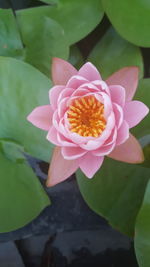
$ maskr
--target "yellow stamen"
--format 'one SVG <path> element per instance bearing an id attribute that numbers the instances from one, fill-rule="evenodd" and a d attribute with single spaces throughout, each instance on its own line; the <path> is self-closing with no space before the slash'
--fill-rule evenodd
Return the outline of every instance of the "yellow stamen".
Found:
<path id="1" fill-rule="evenodd" d="M 85 137 L 91 136 L 96 138 L 101 135 L 104 130 L 106 126 L 106 121 L 104 117 L 104 105 L 93 96 L 85 96 L 87 97 L 82 97 L 74 100 L 69 107 L 67 114 L 69 123 L 70 123 L 70 131 L 78 134 Z"/>

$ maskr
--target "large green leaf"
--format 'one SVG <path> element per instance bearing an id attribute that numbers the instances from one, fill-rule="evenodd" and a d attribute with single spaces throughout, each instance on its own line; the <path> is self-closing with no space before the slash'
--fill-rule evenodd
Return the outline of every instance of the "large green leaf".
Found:
<path id="1" fill-rule="evenodd" d="M 24 43 L 26 47 L 26 54 L 25 61 L 31 64 L 37 68 L 49 77 L 50 75 L 50 64 L 52 57 L 60 57 L 64 59 L 67 59 L 69 54 L 69 47 L 66 41 L 63 28 L 55 21 L 54 20 L 47 17 L 42 18 L 44 19 L 39 19 L 34 22 L 32 26 L 29 27 L 28 22 L 27 20 L 25 24 L 23 24 L 22 31 Z"/>
<path id="2" fill-rule="evenodd" d="M 1 214 L 0 223 L 0 233 L 12 231 L 24 226 L 38 216 L 43 209 L 50 204 L 49 199 L 33 171 L 27 164 L 24 160 L 21 164 L 17 164 L 8 159 L 7 160 L 1 150 L 0 155 L 0 216 Z M 13 149 L 16 147 L 12 141 L 12 143 Z M 9 140 L 9 144 L 11 143 Z"/>
<path id="3" fill-rule="evenodd" d="M 12 10 L 8 9 L 0 9 L 0 55 L 3 56 L 9 56 L 14 57 L 19 59 L 23 59 L 24 55 L 24 51 L 22 43 L 20 37 L 18 29 L 15 18 L 13 14 Z"/>
<path id="4" fill-rule="evenodd" d="M 150 182 L 149 182 L 147 187 L 143 203 L 137 218 L 135 230 L 135 247 L 137 259 L 140 267 L 149 267 L 150 263 Z"/>
<path id="5" fill-rule="evenodd" d="M 80 171 L 77 172 L 77 178 L 80 190 L 85 200 L 91 209 L 97 213 L 105 217 L 109 222 L 112 226 L 120 231 L 129 235 L 133 235 L 134 231 L 135 220 L 143 199 L 145 188 L 150 174 L 150 170 L 136 165 L 128 164 L 115 161 L 107 158 L 101 168 L 93 178 L 94 179 L 89 179 L 85 177 L 83 173 Z"/>
<path id="6" fill-rule="evenodd" d="M 95 64 L 101 73 L 103 78 L 104 79 L 111 75 L 114 72 L 125 66 L 132 66 L 132 65 L 140 67 L 140 71 L 141 78 L 143 75 L 143 62 L 141 53 L 139 48 L 131 44 L 119 36 L 113 28 L 111 27 L 97 44 L 90 54 L 88 60 Z"/>
<path id="7" fill-rule="evenodd" d="M 35 127 L 28 122 L 26 118 L 29 113 L 37 106 L 44 105 L 49 103 L 48 95 L 48 91 L 51 86 L 51 82 L 46 76 L 30 65 L 18 60 L 11 58 L 4 57 L 0 57 L 0 105 L 1 109 L 0 116 L 1 125 L 0 130 L 0 138 L 10 138 L 17 141 L 22 144 L 27 152 L 32 155 L 43 160 L 48 161 L 50 157 L 52 145 L 46 140 L 46 132 L 43 131 Z"/>
<path id="8" fill-rule="evenodd" d="M 100 0 L 60 0 L 58 5 L 48 6 L 44 6 L 22 10 L 17 11 L 17 17 L 20 27 L 22 34 L 23 39 L 30 39 L 29 35 L 32 30 L 37 22 L 42 20 L 46 17 L 50 18 L 57 21 L 62 27 L 64 30 L 65 35 L 67 39 L 68 44 L 70 45 L 75 43 L 84 37 L 96 27 L 96 26 L 101 20 L 103 16 L 103 12 L 101 2 Z M 59 39 L 58 41 L 59 45 L 61 46 Z"/>
<path id="9" fill-rule="evenodd" d="M 148 0 L 127 0 L 123 1 L 119 0 L 102 0 L 103 6 L 105 11 L 113 25 L 120 34 L 122 37 L 135 44 L 139 46 L 143 46 L 148 47 L 150 46 L 150 36 L 149 32 L 150 18 L 150 1 Z"/>

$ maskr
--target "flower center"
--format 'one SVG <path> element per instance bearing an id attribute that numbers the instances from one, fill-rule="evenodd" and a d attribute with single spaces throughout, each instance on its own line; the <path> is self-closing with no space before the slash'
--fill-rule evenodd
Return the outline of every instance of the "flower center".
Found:
<path id="1" fill-rule="evenodd" d="M 70 131 L 78 134 L 85 137 L 91 136 L 93 137 L 97 137 L 101 135 L 101 134 L 104 130 L 106 126 L 106 122 L 104 116 L 104 105 L 100 102 L 93 96 L 85 96 L 87 97 L 82 97 L 73 101 L 71 107 L 70 105 L 67 114 L 70 125 Z"/>

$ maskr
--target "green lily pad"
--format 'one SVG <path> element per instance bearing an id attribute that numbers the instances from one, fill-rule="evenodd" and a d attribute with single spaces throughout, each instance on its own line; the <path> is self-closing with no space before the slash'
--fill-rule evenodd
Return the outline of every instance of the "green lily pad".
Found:
<path id="1" fill-rule="evenodd" d="M 8 9 L 0 9 L 0 56 L 7 56 L 14 57 L 19 59 L 23 59 L 24 57 L 24 50 L 23 46 L 18 29 L 18 27 L 14 16 L 12 10 Z"/>
<path id="2" fill-rule="evenodd" d="M 66 39 L 64 35 L 64 31 L 62 27 L 55 21 L 54 20 L 47 17 L 42 18 L 44 19 L 39 19 L 29 26 L 28 21 L 22 26 L 22 34 L 25 46 L 26 46 L 26 50 L 25 61 L 29 63 L 37 68 L 49 77 L 50 77 L 50 69 L 52 57 L 59 57 L 65 59 L 67 59 L 69 54 L 69 47 L 67 43 Z"/>
<path id="3" fill-rule="evenodd" d="M 138 262 L 140 267 L 149 267 L 150 259 L 150 182 L 149 182 L 146 190 L 145 195 L 142 206 L 138 215 L 136 223 L 135 232 L 135 249 Z"/>
<path id="4" fill-rule="evenodd" d="M 139 48 L 131 44 L 127 41 L 120 37 L 112 27 L 106 32 L 106 33 L 103 37 L 96 45 L 90 54 L 88 58 L 88 60 L 92 62 L 99 70 L 101 74 L 103 79 L 105 79 L 113 73 L 121 68 L 128 66 L 138 66 L 140 69 L 140 77 L 144 76 L 143 75 L 143 61 L 141 53 Z"/>
<path id="5" fill-rule="evenodd" d="M 150 45 L 150 33 L 149 29 L 150 21 L 150 1 L 136 0 L 131 0 L 133 1 L 127 0 L 123 1 L 117 0 L 102 0 L 103 6 L 106 13 L 112 24 L 121 36 L 130 42 L 135 44 L 139 46 L 149 47 Z"/>
<path id="6" fill-rule="evenodd" d="M 46 17 L 50 18 L 56 21 L 61 25 L 64 30 L 64 33 L 66 37 L 68 45 L 74 44 L 75 43 L 86 36 L 89 33 L 99 24 L 103 16 L 103 11 L 102 6 L 100 0 L 60 0 L 58 5 L 44 6 L 22 10 L 17 11 L 17 17 L 20 28 L 22 34 L 23 40 L 30 39 L 30 33 L 37 23 L 42 20 Z M 59 39 L 58 42 L 61 46 Z"/>
<path id="7" fill-rule="evenodd" d="M 20 164 L 17 164 L 12 161 L 8 159 L 0 152 L 0 178 L 1 176 L 0 183 L 0 212 L 1 216 L 0 225 L 0 233 L 13 231 L 24 226 L 30 222 L 39 215 L 44 208 L 50 204 L 50 200 L 49 199 L 33 171 L 27 164 L 25 161 Z"/>
<path id="8" fill-rule="evenodd" d="M 51 82 L 46 76 L 30 65 L 21 61 L 14 59 L 15 58 L 0 57 L 0 105 L 1 109 L 0 118 L 1 123 L 0 132 L 0 138 L 8 138 L 15 141 L 19 142 L 24 147 L 27 152 L 33 156 L 49 162 L 50 157 L 52 149 L 52 144 L 46 140 L 46 132 L 39 129 L 35 127 L 30 123 L 26 119 L 28 114 L 36 107 L 41 105 L 45 105 L 49 103 L 48 91 L 51 86 Z"/>
<path id="9" fill-rule="evenodd" d="M 1 153 L 3 153 L 6 158 L 16 163 L 24 163 L 26 160 L 25 155 L 25 151 L 23 147 L 18 143 L 9 139 L 0 139 L 0 149 Z"/>
<path id="10" fill-rule="evenodd" d="M 83 197 L 86 202 L 93 211 L 100 215 L 104 216 L 113 227 L 122 232 L 130 236 L 133 236 L 136 217 L 138 213 L 141 206 L 144 195 L 145 190 L 150 174 L 150 170 L 136 165 L 129 164 L 118 162 L 108 158 L 106 158 L 103 165 L 93 178 L 91 179 L 86 178 L 84 174 L 80 171 L 77 172 L 77 178 L 80 190 Z"/>

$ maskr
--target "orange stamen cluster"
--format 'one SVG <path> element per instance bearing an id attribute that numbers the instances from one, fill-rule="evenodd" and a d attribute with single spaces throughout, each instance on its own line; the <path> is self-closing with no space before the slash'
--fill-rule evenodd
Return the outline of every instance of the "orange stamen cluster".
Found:
<path id="1" fill-rule="evenodd" d="M 69 107 L 67 114 L 70 125 L 70 131 L 78 134 L 85 137 L 90 137 L 88 136 L 97 137 L 101 135 L 101 134 L 104 130 L 106 126 L 106 122 L 104 116 L 104 105 L 100 102 L 93 96 L 85 96 L 87 97 L 82 97 L 74 100 L 70 106 Z"/>

